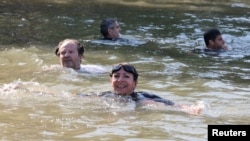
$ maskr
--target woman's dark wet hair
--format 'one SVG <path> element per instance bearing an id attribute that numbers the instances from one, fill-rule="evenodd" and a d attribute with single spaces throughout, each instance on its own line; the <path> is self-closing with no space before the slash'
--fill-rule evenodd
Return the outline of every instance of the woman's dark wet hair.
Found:
<path id="1" fill-rule="evenodd" d="M 78 54 L 83 56 L 84 52 L 84 47 L 78 40 L 72 39 L 65 39 L 61 41 L 60 41 L 57 46 L 55 50 L 55 53 L 58 57 L 60 55 L 59 50 L 60 47 L 64 42 L 71 41 L 77 45 Z"/>
<path id="2" fill-rule="evenodd" d="M 134 66 L 131 65 L 127 63 L 122 63 L 120 64 L 114 65 L 109 75 L 111 78 L 113 74 L 114 73 L 118 71 L 122 68 L 126 71 L 126 72 L 131 73 L 133 74 L 135 82 L 138 78 L 139 74 L 138 75 L 137 71 Z"/>

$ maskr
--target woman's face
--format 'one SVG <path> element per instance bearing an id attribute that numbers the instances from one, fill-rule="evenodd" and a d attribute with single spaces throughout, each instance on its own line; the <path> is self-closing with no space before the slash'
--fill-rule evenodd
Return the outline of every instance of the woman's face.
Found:
<path id="1" fill-rule="evenodd" d="M 113 73 L 111 79 L 111 84 L 113 88 L 114 93 L 117 94 L 125 95 L 129 95 L 134 92 L 135 89 L 137 84 L 137 81 L 134 80 L 134 77 L 132 73 L 127 72 L 122 68 L 118 71 Z"/>

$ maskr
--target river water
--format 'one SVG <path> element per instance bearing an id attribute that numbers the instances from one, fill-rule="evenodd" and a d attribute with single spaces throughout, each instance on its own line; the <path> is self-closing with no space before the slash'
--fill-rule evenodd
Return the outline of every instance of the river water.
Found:
<path id="1" fill-rule="evenodd" d="M 81 140 L 90 141 L 94 140 L 113 141 L 156 141 L 207 141 L 207 126 L 211 124 L 250 124 L 250 105 L 249 101 L 250 85 L 250 30 L 249 26 L 250 20 L 250 2 L 246 0 L 223 0 L 219 1 L 201 0 L 187 0 L 183 1 L 177 0 L 83 0 L 35 0 L 0 0 L 0 110 L 0 140 L 6 141 L 13 140 L 48 140 L 52 141 L 61 140 Z M 151 92 L 178 103 L 193 105 L 201 104 L 205 107 L 201 114 L 197 116 L 188 114 L 169 107 L 161 107 L 149 105 L 142 108 L 136 108 L 130 103 L 120 103 L 105 101 L 95 98 L 85 98 L 76 96 L 75 93 L 97 93 L 111 89 L 108 73 L 82 73 L 78 73 L 68 69 L 60 69 L 58 57 L 54 54 L 54 49 L 59 41 L 66 38 L 75 38 L 85 44 L 86 51 L 83 65 L 93 65 L 110 70 L 113 64 L 124 62 L 128 62 L 134 65 L 139 73 L 139 82 L 137 90 Z M 222 33 L 229 50 L 217 56 L 187 53 L 194 48 L 204 47 L 202 34 L 209 28 L 218 28 Z M 101 20 L 108 17 L 116 17 L 122 29 L 122 37 L 127 40 L 117 42 L 104 42 L 100 40 L 101 36 L 99 29 Z"/>

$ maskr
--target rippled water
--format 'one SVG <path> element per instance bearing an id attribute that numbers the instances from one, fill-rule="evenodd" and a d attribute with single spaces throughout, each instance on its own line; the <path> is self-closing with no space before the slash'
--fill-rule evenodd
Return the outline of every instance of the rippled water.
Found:
<path id="1" fill-rule="evenodd" d="M 114 140 L 135 141 L 139 140 L 202 141 L 207 140 L 207 124 L 250 124 L 249 98 L 250 86 L 250 54 L 249 49 L 250 44 L 249 13 L 250 3 L 246 0 L 213 2 L 204 0 L 196 1 L 174 1 L 168 0 L 164 1 L 132 0 L 94 0 L 78 1 L 62 0 L 38 1 L 25 0 L 21 2 L 12 0 L 8 1 L 0 0 L 0 7 L 0 116 L 0 140 Z M 101 74 L 97 73 L 88 74 L 60 68 L 58 58 L 54 54 L 54 48 L 60 40 L 65 38 L 76 38 L 85 44 L 86 50 L 83 65 L 95 65 L 109 70 L 113 64 L 121 62 L 129 62 L 136 67 L 139 73 L 139 82 L 137 90 L 142 90 L 154 93 L 175 102 L 192 105 L 202 104 L 206 107 L 200 116 L 193 116 L 170 107 L 163 107 L 156 105 L 150 105 L 136 109 L 134 103 L 119 103 L 96 98 L 80 97 L 74 94 L 107 91 L 111 89 L 108 73 Z M 187 53 L 194 48 L 204 47 L 202 33 L 210 27 L 220 29 L 230 50 L 217 56 L 207 56 L 200 54 L 193 54 Z M 121 25 L 123 41 L 117 42 L 102 42 L 99 30 L 100 21 L 107 17 L 117 17 Z"/>

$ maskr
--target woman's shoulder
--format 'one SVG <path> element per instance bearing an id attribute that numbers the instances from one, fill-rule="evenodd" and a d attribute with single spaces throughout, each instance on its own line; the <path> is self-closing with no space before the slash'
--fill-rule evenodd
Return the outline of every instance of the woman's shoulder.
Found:
<path id="1" fill-rule="evenodd" d="M 174 105 L 174 102 L 170 100 L 163 98 L 162 97 L 155 94 L 143 91 L 140 91 L 136 92 L 138 100 L 148 99 L 153 100 L 157 102 L 160 102 L 165 104 L 166 105 Z"/>
<path id="2" fill-rule="evenodd" d="M 144 97 L 151 98 L 161 98 L 161 97 L 155 94 L 144 91 L 140 91 L 136 92 L 137 94 L 138 95 L 143 95 Z"/>

